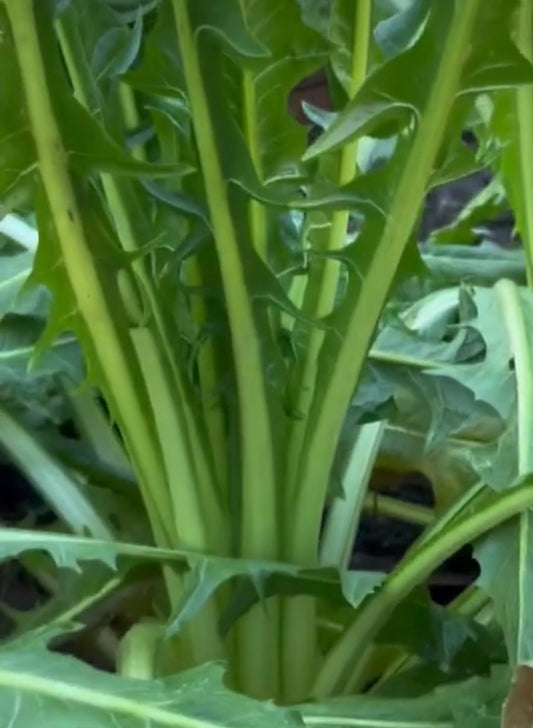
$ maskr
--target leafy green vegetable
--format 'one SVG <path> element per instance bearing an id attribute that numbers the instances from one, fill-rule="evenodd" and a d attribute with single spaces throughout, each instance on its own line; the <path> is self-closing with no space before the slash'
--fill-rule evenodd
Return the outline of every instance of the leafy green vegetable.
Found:
<path id="1" fill-rule="evenodd" d="M 141 681 L 105 674 L 71 658 L 46 651 L 46 641 L 55 634 L 39 633 L 31 634 L 3 649 L 0 654 L 0 702 L 2 713 L 14 726 L 26 726 L 34 724 L 36 712 L 40 713 L 41 726 L 48 728 L 75 720 L 96 728 L 109 721 L 134 728 L 149 723 L 155 726 L 180 726 L 249 725 L 250 721 L 259 726 L 281 726 L 302 725 L 297 714 L 277 708 L 270 703 L 260 703 L 228 691 L 223 684 L 223 669 L 216 665 L 202 666 L 182 675 L 151 681 Z"/>
<path id="2" fill-rule="evenodd" d="M 532 83 L 529 0 L 398 0 L 320 1 L 95 0 L 91 3 L 5 0 L 0 5 L 0 216 L 0 314 L 0 444 L 54 513 L 48 529 L 10 526 L 0 530 L 0 556 L 24 567 L 51 597 L 48 603 L 14 615 L 14 633 L 0 648 L 0 711 L 13 726 L 69 723 L 190 726 L 238 724 L 495 725 L 509 673 L 484 591 L 494 599 L 494 616 L 505 634 L 511 669 L 528 664 L 530 456 L 530 291 L 525 286 L 528 263 L 528 106 Z M 427 528 L 390 574 L 352 569 L 351 558 L 361 513 L 370 506 Z M 489 166 L 500 173 L 450 224 L 416 247 L 417 232 L 427 191 Z M 446 609 L 433 605 L 423 587 L 433 571 L 459 548 L 475 540 L 482 571 L 477 585 Z M 381 466 L 422 471 L 432 479 L 435 509 L 368 492 Z M 299 82 L 325 69 L 333 110 L 305 102 L 304 112 L 322 131 L 313 143 L 286 109 Z M 509 198 L 526 251 L 466 246 L 483 234 L 479 226 L 503 211 Z M 45 648 L 52 638 L 80 647 L 86 629 L 117 674 L 108 675 Z M 513 582 L 498 581 L 496 563 L 504 555 L 517 573 Z M 480 139 L 477 152 L 464 146 L 461 134 L 471 127 Z"/>

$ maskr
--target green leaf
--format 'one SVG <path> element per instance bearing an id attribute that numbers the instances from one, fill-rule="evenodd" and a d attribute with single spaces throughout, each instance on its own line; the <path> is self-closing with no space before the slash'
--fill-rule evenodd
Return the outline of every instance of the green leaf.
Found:
<path id="1" fill-rule="evenodd" d="M 507 421 L 514 407 L 515 395 L 515 380 L 512 359 L 513 355 L 507 337 L 501 335 L 506 328 L 503 305 L 497 286 L 492 289 L 476 287 L 470 292 L 478 314 L 466 323 L 480 333 L 485 344 L 486 352 L 484 359 L 478 362 L 442 366 L 433 371 L 438 376 L 448 376 L 454 378 L 472 391 L 477 399 L 490 404 L 499 414 L 503 420 Z M 533 309 L 533 296 L 527 289 L 517 289 L 525 315 L 529 315 L 528 311 Z"/>
<path id="2" fill-rule="evenodd" d="M 13 255 L 5 255 L 1 256 L 0 300 L 0 320 L 7 313 L 13 310 L 14 305 L 31 271 L 33 256 L 32 252 L 24 252 Z"/>
<path id="3" fill-rule="evenodd" d="M 65 405 L 63 396 L 58 387 L 58 378 L 63 377 L 75 387 L 81 382 L 86 374 L 78 342 L 70 335 L 64 335 L 53 340 L 47 350 L 37 357 L 36 352 L 37 343 L 43 332 L 43 322 L 30 316 L 8 314 L 0 322 L 0 402 L 23 418 L 25 422 L 32 423 L 37 426 L 41 419 L 57 421 L 59 417 L 65 414 Z"/>
<path id="4" fill-rule="evenodd" d="M 481 566 L 481 574 L 477 581 L 478 586 L 484 590 L 493 601 L 496 618 L 504 632 L 510 662 L 512 666 L 523 664 L 528 665 L 533 664 L 533 642 L 531 638 L 533 617 L 532 610 L 528 608 L 531 598 L 531 575 L 533 568 L 533 537 L 526 523 L 520 528 L 519 519 L 515 519 L 511 522 L 503 525 L 481 540 L 476 544 L 474 554 Z M 501 579 L 503 574 L 507 575 L 505 579 Z"/>
<path id="5" fill-rule="evenodd" d="M 504 249 L 500 246 L 487 242 L 474 247 L 466 247 L 450 245 L 424 245 L 421 251 L 422 259 L 438 282 L 453 284 L 463 282 L 478 286 L 491 286 L 501 278 L 508 278 L 519 284 L 524 284 L 526 279 L 526 263 L 523 249 Z"/>
<path id="6" fill-rule="evenodd" d="M 0 443 L 27 478 L 41 494 L 44 499 L 76 534 L 89 533 L 98 538 L 112 539 L 111 528 L 96 510 L 83 492 L 82 483 L 70 472 L 61 466 L 42 446 L 40 442 L 7 412 L 0 408 Z"/>
<path id="7" fill-rule="evenodd" d="M 338 724 L 362 728 L 384 726 L 392 728 L 443 728 L 447 726 L 478 726 L 478 728 L 495 728 L 499 725 L 501 702 L 510 677 L 507 668 L 495 668 L 490 678 L 474 678 L 448 686 L 442 686 L 417 698 L 394 698 L 365 695 L 330 700 L 311 705 L 300 705 L 303 720 L 308 724 L 327 727 Z"/>
<path id="8" fill-rule="evenodd" d="M 242 580 L 237 590 L 230 600 L 222 615 L 220 625 L 221 632 L 225 634 L 236 620 L 246 613 L 251 607 L 263 600 L 275 595 L 296 596 L 304 594 L 322 600 L 335 607 L 348 605 L 352 608 L 356 608 L 368 594 L 372 593 L 382 582 L 385 576 L 382 572 L 368 571 L 342 571 L 329 567 L 310 569 L 297 568 L 291 572 L 274 569 L 258 561 L 255 565 L 251 564 L 247 580 Z M 268 604 L 264 607 L 268 610 Z"/>
<path id="9" fill-rule="evenodd" d="M 511 665 L 515 668 L 523 666 L 533 667 L 533 648 L 531 619 L 533 598 L 533 518 L 530 508 L 512 522 L 489 535 L 477 546 L 476 555 L 482 567 L 479 583 L 493 600 L 497 617 L 504 631 Z M 505 443 L 509 452 L 503 452 L 503 460 L 507 465 L 510 453 L 514 454 L 516 471 L 520 477 L 533 472 L 533 422 L 532 418 L 533 396 L 533 341 L 530 324 L 533 307 L 533 293 L 528 289 L 520 289 L 508 281 L 501 281 L 495 288 L 501 305 L 503 325 L 500 335 L 508 348 L 507 362 L 511 356 L 516 411 L 508 418 L 510 431 L 514 430 L 516 434 L 512 442 Z M 501 579 L 502 567 L 506 569 L 507 576 L 504 583 Z M 505 582 L 505 597 L 501 591 Z"/>
<path id="10" fill-rule="evenodd" d="M 463 382 L 446 375 L 449 366 L 468 366 L 464 362 L 475 361 L 482 349 L 482 342 L 470 352 L 466 346 L 470 346 L 467 330 L 455 327 L 455 318 L 458 314 L 460 289 L 446 289 L 432 294 L 402 308 L 398 315 L 392 314 L 386 317 L 371 349 L 369 359 L 352 405 L 354 417 L 358 419 L 379 416 L 380 407 L 394 404 L 394 408 L 389 407 L 388 417 L 392 424 L 419 431 L 424 436 L 427 451 L 433 451 L 450 435 L 460 436 L 461 431 L 479 430 L 481 425 L 495 413 L 483 402 L 476 402 L 472 392 Z M 445 375 L 438 376 L 442 369 Z"/>
<path id="11" fill-rule="evenodd" d="M 301 172 L 299 158 L 306 148 L 306 130 L 286 114 L 287 99 L 293 87 L 325 62 L 326 46 L 322 39 L 302 24 L 296 2 L 262 0 L 258 2 L 247 0 L 243 6 L 243 14 L 250 32 L 268 51 L 268 57 L 240 65 L 244 87 L 242 98 L 245 110 L 243 115 L 237 96 L 232 103 L 236 120 L 246 137 L 259 178 L 266 181 L 285 176 L 295 176 Z"/>
<path id="12" fill-rule="evenodd" d="M 21 566 L 32 572 L 32 567 L 40 574 L 47 573 L 50 584 L 54 586 L 55 592 L 49 595 L 44 603 L 35 605 L 32 609 L 19 610 L 11 607 L 8 613 L 15 626 L 8 636 L 8 640 L 14 640 L 29 632 L 39 629 L 62 630 L 74 621 L 82 625 L 92 626 L 98 619 L 100 614 L 112 605 L 120 605 L 130 589 L 136 586 L 135 581 L 124 574 L 109 574 L 108 570 L 99 564 L 86 565 L 82 573 L 56 569 L 54 563 L 48 564 L 40 553 L 36 559 L 33 555 L 21 558 Z"/>
<path id="13" fill-rule="evenodd" d="M 56 635 L 45 632 L 27 636 L 4 647 L 0 652 L 0 712 L 13 728 L 56 728 L 61 725 L 71 725 L 73 720 L 87 728 L 99 728 L 106 723 L 130 728 L 174 726 L 178 728 L 215 728 L 226 725 L 248 727 L 251 723 L 258 728 L 277 728 L 303 725 L 297 713 L 279 708 L 270 703 L 260 703 L 230 691 L 223 685 L 224 671 L 220 665 L 207 665 L 173 676 L 157 680 L 134 680 L 99 671 L 71 657 L 46 651 L 46 640 Z"/>
<path id="14" fill-rule="evenodd" d="M 165 165 L 140 161 L 136 159 L 114 141 L 90 113 L 81 106 L 74 98 L 63 93 L 62 89 L 58 88 L 54 99 L 58 110 L 57 117 L 60 121 L 62 134 L 66 150 L 78 170 L 84 175 L 96 170 L 137 177 L 152 177 L 172 175 L 180 176 L 190 174 L 193 170 L 188 164 L 178 163 Z"/>
<path id="15" fill-rule="evenodd" d="M 429 31 L 433 22 L 430 17 L 423 31 L 413 46 L 375 70 L 368 78 L 356 95 L 324 134 L 312 146 L 305 156 L 310 158 L 334 149 L 358 136 L 369 134 L 377 136 L 386 135 L 399 131 L 418 118 L 423 107 L 427 87 L 431 85 L 434 75 L 426 60 L 429 55 L 428 44 L 438 42 Z M 519 52 L 508 36 L 501 32 L 501 24 L 508 27 L 511 9 L 509 5 L 487 8 L 483 20 L 492 43 L 476 45 L 463 72 L 458 93 L 468 93 L 522 84 L 531 85 L 533 81 L 533 68 Z M 432 18 L 441 17 L 436 21 L 443 29 L 451 19 L 445 3 L 433 3 Z M 493 59 L 496 53 L 499 59 L 495 73 Z M 412 74 L 416 74 L 416 84 Z"/>
<path id="16" fill-rule="evenodd" d="M 459 245 L 474 243 L 479 236 L 483 234 L 484 228 L 489 221 L 496 218 L 501 212 L 505 211 L 505 201 L 501 185 L 495 178 L 471 199 L 467 202 L 453 221 L 448 225 L 430 233 L 429 240 L 433 243 L 441 244 L 452 243 Z"/>
<path id="17" fill-rule="evenodd" d="M 208 600 L 221 585 L 237 577 L 242 578 L 242 588 L 230 602 L 221 625 L 221 630 L 226 631 L 233 622 L 260 600 L 276 594 L 309 594 L 335 604 L 357 606 L 367 594 L 383 580 L 383 574 L 375 572 L 349 572 L 341 574 L 334 568 L 308 569 L 285 563 L 262 560 L 238 559 L 210 556 L 183 550 L 171 550 L 137 544 L 87 538 L 56 533 L 44 533 L 11 528 L 0 530 L 0 559 L 12 558 L 29 551 L 43 551 L 51 555 L 58 567 L 80 571 L 82 562 L 98 561 L 112 569 L 116 569 L 118 561 L 131 565 L 141 563 L 172 564 L 180 571 L 191 571 L 191 578 L 169 622 L 168 631 L 173 634 L 198 613 Z"/>
<path id="18" fill-rule="evenodd" d="M 93 52 L 92 61 L 92 69 L 97 82 L 101 77 L 114 76 L 124 74 L 131 66 L 138 54 L 141 45 L 143 25 L 141 12 L 139 12 L 134 25 L 131 29 L 127 26 L 108 28 L 98 39 Z"/>
<path id="19" fill-rule="evenodd" d="M 27 188 L 30 183 L 29 177 L 35 166 L 35 151 L 23 100 L 21 81 L 17 65 L 15 48 L 9 32 L 4 5 L 0 9 L 0 30 L 3 39 L 0 45 L 0 61 L 3 71 L 2 92 L 0 99 L 0 200 L 10 208 L 9 199 Z"/>
<path id="20" fill-rule="evenodd" d="M 40 377 L 51 377 L 60 374 L 65 374 L 74 384 L 82 380 L 84 372 L 84 366 L 77 341 L 71 336 L 65 335 L 55 340 L 47 351 L 37 355 L 36 346 L 39 339 L 43 332 L 43 324 L 41 320 L 28 316 L 10 314 L 4 318 L 0 325 L 0 378 L 4 384 L 11 383 L 17 385 L 16 379 L 20 378 L 20 386 L 29 385 Z"/>

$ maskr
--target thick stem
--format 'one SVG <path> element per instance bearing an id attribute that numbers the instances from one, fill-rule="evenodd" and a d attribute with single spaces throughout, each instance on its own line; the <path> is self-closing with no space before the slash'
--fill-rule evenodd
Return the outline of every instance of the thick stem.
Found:
<path id="1" fill-rule="evenodd" d="M 282 629 L 282 667 L 283 683 L 287 702 L 295 702 L 306 698 L 316 666 L 316 651 L 315 600 L 304 597 L 296 597 L 284 602 Z M 306 486 L 305 482 L 299 479 L 299 464 L 308 424 L 308 415 L 316 384 L 318 358 L 324 339 L 324 331 L 314 326 L 309 335 L 301 369 L 297 371 L 295 379 L 298 383 L 298 392 L 294 405 L 297 412 L 302 413 L 303 418 L 295 421 L 290 433 L 287 462 L 286 505 L 284 511 L 291 521 Z M 354 5 L 354 32 L 349 94 L 350 98 L 354 96 L 366 77 L 371 30 L 372 0 L 358 0 Z M 324 259 L 320 277 L 316 281 L 309 282 L 304 299 L 304 309 L 311 318 L 322 318 L 331 312 L 336 296 L 340 271 L 339 262 Z M 342 210 L 334 213 L 326 245 L 326 251 L 341 249 L 345 244 L 350 211 Z M 357 140 L 343 147 L 340 157 L 338 181 L 342 186 L 351 181 L 356 173 Z M 294 540 L 284 545 L 286 557 L 299 563 L 310 565 L 316 562 L 318 545 L 316 539 L 309 549 L 301 548 L 301 544 Z M 293 524 L 288 522 L 284 533 L 290 533 Z"/>
<path id="2" fill-rule="evenodd" d="M 464 545 L 472 542 L 488 531 L 533 506 L 533 481 L 488 497 L 483 506 L 470 509 L 446 529 L 425 542 L 405 558 L 386 580 L 378 592 L 363 603 L 350 627 L 328 655 L 316 680 L 313 689 L 313 697 L 318 698 L 353 691 L 360 687 L 359 680 L 366 666 L 366 659 L 373 640 L 396 606 L 411 593 L 416 586 L 421 583 L 444 561 Z"/>
<path id="3" fill-rule="evenodd" d="M 230 502 L 228 488 L 229 471 L 228 466 L 228 441 L 227 428 L 224 411 L 220 396 L 216 391 L 220 381 L 219 372 L 217 368 L 217 353 L 215 344 L 212 338 L 208 336 L 200 345 L 197 354 L 197 362 L 199 383 L 204 419 L 217 478 L 221 501 L 226 504 Z M 202 288 L 206 283 L 203 279 L 201 267 L 197 259 L 193 257 L 183 265 L 187 282 L 192 287 Z M 190 304 L 192 316 L 199 331 L 207 321 L 208 311 L 204 299 L 200 296 L 193 296 Z"/>
<path id="4" fill-rule="evenodd" d="M 98 355 L 107 382 L 113 391 L 124 432 L 139 469 L 145 499 L 154 528 L 167 543 L 172 527 L 169 523 L 165 476 L 160 467 L 161 455 L 152 435 L 150 424 L 136 390 L 129 353 L 122 344 L 123 334 L 106 300 L 85 234 L 67 164 L 67 157 L 55 117 L 49 93 L 31 0 L 10 0 L 6 5 L 16 46 L 31 128 L 36 147 L 40 173 L 47 195 L 67 274 L 82 318 Z"/>
<path id="5" fill-rule="evenodd" d="M 321 538 L 319 561 L 324 566 L 335 566 L 342 572 L 349 568 L 354 542 L 370 480 L 385 428 L 385 423 L 381 421 L 360 426 L 356 430 L 342 480 L 343 496 L 335 498 L 329 507 Z"/>
<path id="6" fill-rule="evenodd" d="M 45 188 L 65 267 L 76 301 L 118 412 L 120 423 L 133 460 L 139 474 L 143 497 L 151 520 L 155 541 L 162 546 L 176 547 L 175 517 L 158 441 L 154 434 L 154 422 L 147 413 L 146 400 L 139 396 L 140 367 L 130 335 L 134 329 L 141 336 L 143 328 L 129 329 L 123 313 L 111 310 L 87 239 L 67 164 L 68 159 L 54 113 L 41 52 L 32 0 L 8 1 L 6 5 L 16 45 L 32 132 L 37 150 L 40 174 Z M 184 641 L 194 660 L 200 661 L 212 655 L 212 646 L 206 645 L 208 632 L 204 627 L 198 631 L 193 624 Z M 166 566 L 164 570 L 171 603 L 176 601 L 181 589 L 180 582 Z M 212 619 L 211 634 L 216 635 L 216 620 Z M 198 519 L 194 524 L 196 537 L 198 526 Z"/>
<path id="7" fill-rule="evenodd" d="M 317 371 L 317 361 L 324 338 L 324 330 L 314 326 L 310 333 L 302 365 L 295 378 L 299 383 L 297 396 L 294 405 L 296 411 L 302 414 L 302 419 L 295 421 L 290 436 L 287 470 L 290 498 L 297 498 L 303 485 L 297 478 L 298 464 L 302 449 L 308 422 L 309 409 L 314 393 Z M 354 4 L 354 21 L 355 25 L 354 44 L 352 51 L 352 69 L 349 96 L 353 97 L 365 79 L 366 73 L 371 26 L 372 0 L 361 0 Z M 310 318 L 319 319 L 331 313 L 337 291 L 340 268 L 337 261 L 325 260 L 316 286 L 309 287 L 304 297 L 303 307 Z M 345 246 L 349 217 L 349 210 L 334 211 L 325 250 L 331 251 L 340 249 Z M 354 178 L 357 168 L 357 140 L 348 144 L 343 148 L 340 156 L 338 182 L 340 186 L 347 184 Z"/>
<path id="8" fill-rule="evenodd" d="M 198 425 L 190 404 L 190 395 L 170 344 L 171 334 L 152 280 L 147 271 L 145 258 L 141 255 L 132 263 L 132 270 L 147 296 L 153 321 L 129 335 L 141 366 L 155 416 L 157 432 L 165 466 L 170 500 L 174 503 L 173 513 L 178 540 L 192 548 L 224 552 L 225 536 L 214 483 L 215 477 L 209 466 Z M 84 50 L 74 16 L 68 16 L 55 23 L 61 48 L 77 99 L 85 108 L 98 107 L 99 92 L 95 82 L 88 70 L 89 64 L 83 59 Z M 128 193 L 127 182 L 116 180 L 111 174 L 101 173 L 100 178 L 122 247 L 129 252 L 140 252 L 143 243 L 132 212 L 133 201 Z M 133 98 L 129 89 L 125 86 L 121 93 L 121 100 L 126 107 L 128 123 L 134 124 L 137 119 Z M 134 295 L 135 291 L 124 290 L 123 295 Z M 102 115 L 106 122 L 105 109 L 101 109 Z M 136 281 L 132 279 L 132 289 Z"/>
<path id="9" fill-rule="evenodd" d="M 175 21 L 199 158 L 215 242 L 230 326 L 239 400 L 242 485 L 242 515 L 241 554 L 248 557 L 275 558 L 279 557 L 277 510 L 277 483 L 270 414 L 263 371 L 260 334 L 256 329 L 253 307 L 248 292 L 239 246 L 238 234 L 232 218 L 228 196 L 227 183 L 221 167 L 212 113 L 207 96 L 199 55 L 185 0 L 172 0 Z M 239 624 L 239 668 L 242 687 L 252 695 L 269 698 L 278 695 L 278 628 L 274 609 L 269 617 L 259 608 L 251 611 Z"/>
<path id="10" fill-rule="evenodd" d="M 370 492 L 365 497 L 364 507 L 366 511 L 372 514 L 394 518 L 409 523 L 425 527 L 430 525 L 433 521 L 435 517 L 433 510 L 427 507 L 402 501 L 392 497 L 376 493 Z"/>
<path id="11" fill-rule="evenodd" d="M 388 211 L 383 232 L 367 269 L 356 304 L 352 310 L 330 379 L 324 392 L 313 400 L 310 418 L 312 425 L 307 434 L 305 449 L 300 461 L 298 481 L 306 490 L 292 530 L 295 558 L 304 562 L 313 553 L 320 525 L 325 494 L 335 451 L 347 408 L 366 358 L 375 328 L 413 228 L 417 220 L 419 210 L 453 103 L 459 86 L 463 66 L 470 49 L 470 41 L 481 0 L 468 0 L 456 4 L 446 36 L 438 67 L 405 164 L 400 172 L 395 193 Z"/>
<path id="12" fill-rule="evenodd" d="M 508 280 L 502 280 L 497 283 L 495 289 L 499 295 L 510 349 L 513 357 L 516 382 L 518 441 L 518 474 L 523 477 L 533 471 L 533 365 L 532 356 L 533 348 L 529 328 L 529 322 L 524 314 L 520 291 L 514 283 Z M 517 523 L 518 535 L 518 561 L 516 572 L 518 599 L 516 620 L 517 624 L 516 643 L 510 651 L 510 661 L 514 667 L 530 663 L 530 656 L 527 615 L 530 609 L 528 596 L 531 589 L 531 534 L 533 526 L 533 516 L 530 510 L 521 513 Z"/>

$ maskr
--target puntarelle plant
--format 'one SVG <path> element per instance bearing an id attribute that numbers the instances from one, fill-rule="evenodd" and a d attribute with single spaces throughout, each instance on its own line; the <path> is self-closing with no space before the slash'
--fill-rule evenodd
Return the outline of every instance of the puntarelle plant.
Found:
<path id="1" fill-rule="evenodd" d="M 44 526 L 32 510 L 21 524 L 0 529 L 0 555 L 20 562 L 50 595 L 45 604 L 26 613 L 8 610 L 14 627 L 0 648 L 0 714 L 10 728 L 51 725 L 196 726 L 220 725 L 497 726 L 507 691 L 504 726 L 522 725 L 530 707 L 532 555 L 531 538 L 533 410 L 532 267 L 533 25 L 531 0 L 86 0 L 3 0 L 0 4 L 0 191 L 2 203 L 0 277 L 0 443 L 54 514 Z M 360 514 L 370 506 L 425 526 L 422 535 L 390 575 L 349 569 Z M 489 166 L 495 179 L 432 243 L 416 248 L 416 233 L 425 196 L 431 188 Z M 435 512 L 367 493 L 375 462 L 422 469 L 433 479 Z M 478 581 L 445 609 L 431 602 L 424 584 L 440 563 L 471 542 L 481 569 Z M 287 97 L 299 80 L 326 67 L 336 112 L 305 108 L 322 133 L 312 145 L 287 110 Z M 441 244 L 475 237 L 478 223 L 507 201 L 515 212 L 524 252 Z M 51 648 L 91 628 L 97 651 L 113 670 L 106 673 Z M 480 143 L 475 151 L 461 142 L 468 127 Z M 73 421 L 77 437 L 66 437 L 60 425 Z"/>

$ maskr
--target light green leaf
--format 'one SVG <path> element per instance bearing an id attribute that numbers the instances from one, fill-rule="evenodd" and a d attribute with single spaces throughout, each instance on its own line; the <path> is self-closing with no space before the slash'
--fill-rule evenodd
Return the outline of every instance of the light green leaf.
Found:
<path id="1" fill-rule="evenodd" d="M 58 118 L 61 122 L 61 129 L 66 149 L 79 171 L 83 174 L 95 171 L 102 171 L 137 177 L 154 177 L 172 175 L 180 176 L 190 174 L 193 170 L 189 165 L 180 163 L 165 165 L 139 161 L 118 145 L 90 114 L 71 96 L 64 95 L 61 89 L 56 89 L 56 100 L 58 111 Z"/>
<path id="2" fill-rule="evenodd" d="M 36 359 L 36 345 L 43 331 L 43 322 L 30 316 L 7 314 L 0 323 L 0 402 L 23 418 L 25 422 L 38 426 L 42 419 L 56 421 L 66 409 L 62 393 L 58 390 L 58 377 L 63 377 L 74 386 L 78 385 L 86 375 L 78 342 L 70 335 L 64 335 L 52 341 L 48 349 Z"/>
<path id="3" fill-rule="evenodd" d="M 139 12 L 134 25 L 131 29 L 126 26 L 110 28 L 99 37 L 94 49 L 92 59 L 92 68 L 97 82 L 101 76 L 114 76 L 123 74 L 129 69 L 137 56 L 141 45 L 143 25 L 141 12 Z"/>
<path id="4" fill-rule="evenodd" d="M 491 286 L 501 278 L 508 278 L 519 284 L 524 284 L 526 279 L 526 263 L 523 249 L 505 249 L 489 242 L 484 242 L 477 246 L 431 245 L 424 245 L 421 250 L 422 259 L 437 281 L 452 284 L 463 282 L 479 286 Z"/>
<path id="5" fill-rule="evenodd" d="M 234 51 L 246 57 L 254 58 L 267 56 L 269 52 L 254 35 L 251 27 L 247 24 L 246 11 L 242 3 L 237 0 L 222 0 L 215 5 L 208 5 L 201 3 L 189 3 L 192 24 L 197 34 L 206 31 L 217 35 Z"/>
<path id="6" fill-rule="evenodd" d="M 261 599 L 278 594 L 310 594 L 335 604 L 357 606 L 362 600 L 383 578 L 383 574 L 376 572 L 345 572 L 339 575 L 338 570 L 331 568 L 308 569 L 280 562 L 207 556 L 191 551 L 165 549 L 144 545 L 61 534 L 9 528 L 0 530 L 0 559 L 12 558 L 26 552 L 35 551 L 48 553 L 59 567 L 80 571 L 84 562 L 97 561 L 115 570 L 119 561 L 131 566 L 137 563 L 172 564 L 180 571 L 191 571 L 191 578 L 169 622 L 168 632 L 173 635 L 186 622 L 194 617 L 220 585 L 236 577 L 242 578 L 242 589 L 231 602 L 221 624 L 221 630 L 226 631 L 235 620 Z"/>
<path id="7" fill-rule="evenodd" d="M 495 668 L 490 678 L 475 678 L 447 686 L 442 686 L 419 697 L 411 698 L 395 698 L 364 695 L 329 700 L 313 705 L 302 705 L 300 708 L 305 725 L 328 728 L 335 725 L 342 725 L 351 728 L 450 728 L 457 726 L 479 726 L 479 728 L 496 728 L 499 724 L 500 706 L 509 678 L 508 670 L 504 668 Z M 483 715 L 483 722 L 475 722 Z"/>
<path id="8" fill-rule="evenodd" d="M 36 437 L 32 434 L 7 412 L 0 408 L 0 446 L 6 450 L 12 460 L 17 463 L 19 469 L 40 493 L 43 498 L 65 522 L 74 533 L 89 533 L 98 538 L 113 539 L 111 528 L 96 510 L 83 492 L 83 485 L 77 477 L 66 469 L 47 452 Z"/>
<path id="9" fill-rule="evenodd" d="M 476 544 L 474 553 L 481 566 L 481 574 L 477 581 L 478 586 L 484 590 L 493 601 L 496 618 L 503 629 L 511 665 L 533 665 L 533 610 L 528 606 L 531 602 L 531 575 L 533 571 L 533 535 L 528 523 L 530 516 L 526 514 L 522 528 L 519 522 L 522 517 L 505 524 L 488 535 Z"/>
<path id="10" fill-rule="evenodd" d="M 279 728 L 303 725 L 297 712 L 279 708 L 270 703 L 261 703 L 229 691 L 223 684 L 223 668 L 218 665 L 206 665 L 175 676 L 157 680 L 134 680 L 99 671 L 71 657 L 46 651 L 45 644 L 47 638 L 55 635 L 45 632 L 10 643 L 0 651 L 0 713 L 10 728 L 66 728 L 74 723 L 85 728 L 101 728 L 114 725 L 124 728 L 164 727 L 187 728 L 218 728 L 222 726 L 269 728 Z"/>
<path id="11" fill-rule="evenodd" d="M 415 41 L 423 28 L 423 24 L 429 12 L 430 4 L 427 0 L 415 0 L 407 3 L 406 7 L 393 15 L 377 24 L 374 34 L 377 43 L 386 57 L 394 56 L 410 47 Z"/>
<path id="12" fill-rule="evenodd" d="M 533 513 L 529 508 L 510 523 L 487 535 L 477 547 L 476 554 L 482 568 L 479 583 L 493 600 L 498 620 L 504 630 L 511 666 L 516 667 L 524 666 L 533 667 L 533 553 Z M 510 453 L 514 454 L 516 471 L 519 476 L 529 475 L 533 470 L 533 337 L 531 331 L 531 323 L 533 312 L 533 293 L 527 289 L 521 289 L 508 281 L 502 281 L 494 288 L 501 308 L 503 326 L 498 333 L 507 348 L 506 360 L 512 362 L 514 393 L 514 408 L 508 419 L 508 432 L 517 436 L 504 443 L 508 452 L 503 451 L 503 461 L 507 464 L 510 458 Z M 501 577 L 502 573 L 507 574 L 504 581 Z"/>
<path id="13" fill-rule="evenodd" d="M 513 355 L 507 337 L 501 334 L 506 328 L 503 305 L 498 293 L 498 287 L 492 289 L 476 287 L 470 292 L 478 314 L 466 324 L 476 329 L 485 343 L 486 351 L 485 357 L 481 362 L 439 367 L 433 372 L 438 376 L 449 376 L 457 380 L 467 387 L 475 394 L 476 398 L 489 404 L 497 411 L 504 421 L 507 421 L 513 410 L 515 399 L 515 380 L 512 359 Z M 516 289 L 526 316 L 533 312 L 533 295 L 525 289 Z"/>
<path id="14" fill-rule="evenodd" d="M 84 365 L 81 358 L 79 346 L 73 336 L 65 335 L 55 340 L 47 351 L 36 357 L 36 345 L 43 332 L 43 322 L 32 317 L 10 314 L 0 322 L 0 384 L 17 387 L 17 380 L 20 380 L 20 387 L 28 386 L 40 377 L 50 378 L 64 373 L 74 384 L 82 380 L 84 373 Z"/>
<path id="15" fill-rule="evenodd" d="M 432 72 L 423 59 L 428 57 L 428 43 L 438 43 L 437 38 L 431 38 L 430 30 L 432 23 L 431 18 L 425 25 L 424 31 L 413 46 L 375 70 L 367 79 L 359 91 L 325 133 L 312 146 L 305 156 L 310 158 L 331 150 L 365 133 L 377 136 L 387 135 L 405 128 L 419 117 L 428 85 L 431 85 Z M 476 45 L 463 72 L 457 94 L 522 84 L 533 84 L 533 68 L 518 52 L 508 36 L 501 32 L 501 25 L 508 26 L 511 12 L 510 5 L 504 7 L 499 5 L 485 9 L 482 21 L 493 43 Z M 431 7 L 434 19 L 440 14 L 441 31 L 450 21 L 449 4 L 436 2 Z M 494 52 L 498 53 L 499 62 L 495 74 L 492 60 Z M 413 74 L 417 77 L 415 84 Z"/>
<path id="16" fill-rule="evenodd" d="M 1 263 L 0 292 L 0 319 L 8 312 L 12 310 L 14 304 L 23 286 L 31 271 L 33 256 L 32 252 L 24 252 L 14 255 L 3 255 L 0 259 Z"/>

